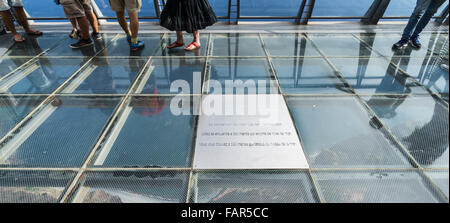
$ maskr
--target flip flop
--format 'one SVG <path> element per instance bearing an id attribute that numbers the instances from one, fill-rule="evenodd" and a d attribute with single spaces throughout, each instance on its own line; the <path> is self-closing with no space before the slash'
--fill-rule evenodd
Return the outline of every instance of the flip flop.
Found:
<path id="1" fill-rule="evenodd" d="M 196 49 L 200 48 L 200 44 L 193 42 L 192 43 L 188 45 L 185 49 L 185 50 L 190 51 L 192 51 Z M 193 46 L 194 46 L 194 48 L 190 48 Z"/>
<path id="2" fill-rule="evenodd" d="M 26 40 L 25 39 L 24 37 L 21 37 L 21 40 L 16 40 L 14 37 L 12 38 L 15 43 L 22 43 Z"/>
<path id="3" fill-rule="evenodd" d="M 179 43 L 175 42 L 171 44 L 166 48 L 170 49 L 179 47 L 184 46 L 184 43 Z"/>
<path id="4" fill-rule="evenodd" d="M 32 32 L 28 33 L 27 34 L 27 35 L 32 36 L 40 36 L 44 34 L 42 32 L 37 30 L 37 31 Z"/>

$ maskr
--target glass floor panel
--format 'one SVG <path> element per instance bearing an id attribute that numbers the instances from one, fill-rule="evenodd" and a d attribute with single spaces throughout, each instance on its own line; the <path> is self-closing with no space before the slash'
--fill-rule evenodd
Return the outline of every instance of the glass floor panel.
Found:
<path id="1" fill-rule="evenodd" d="M 167 58 L 158 58 L 152 59 L 150 66 L 152 70 L 147 82 L 141 93 L 146 94 L 176 94 L 180 93 L 189 94 L 201 94 L 201 89 L 204 72 L 205 58 Z M 182 89 L 175 87 L 177 86 L 183 86 Z"/>
<path id="2" fill-rule="evenodd" d="M 380 94 L 389 93 L 393 94 L 408 93 L 420 93 L 425 94 L 427 93 L 425 89 L 415 83 L 413 79 L 410 78 L 383 58 L 330 58 L 331 62 L 335 65 L 337 70 L 344 76 L 346 81 L 359 93 L 364 94 Z"/>
<path id="3" fill-rule="evenodd" d="M 44 97 L 12 96 L 0 96 L 0 139 L 9 131 L 21 121 L 28 114 L 36 107 L 45 99 Z"/>
<path id="4" fill-rule="evenodd" d="M 161 43 L 163 36 L 162 34 L 143 34 L 139 36 L 139 40 L 146 42 L 144 48 L 138 51 L 131 51 L 129 44 L 124 34 L 120 34 L 118 38 L 111 42 L 103 53 L 103 56 L 152 56 L 155 52 L 155 51 L 161 47 Z"/>
<path id="5" fill-rule="evenodd" d="M 341 56 L 350 57 L 365 57 L 376 56 L 368 47 L 361 42 L 356 39 L 351 35 L 346 35 L 338 34 L 340 35 L 332 34 L 307 34 L 317 46 L 321 50 L 329 57 Z"/>
<path id="6" fill-rule="evenodd" d="M 137 97 L 132 99 L 129 106 L 124 111 L 120 119 L 125 121 L 123 125 L 119 122 L 104 147 L 98 154 L 93 164 L 95 166 L 120 167 L 188 167 L 190 163 L 193 144 L 196 119 L 194 115 L 181 115 L 177 116 L 172 113 L 171 107 L 172 97 Z M 178 99 L 189 100 L 192 107 L 196 98 L 186 97 L 181 97 Z M 189 113 L 193 114 L 194 108 L 189 107 Z"/>
<path id="7" fill-rule="evenodd" d="M 200 172 L 195 175 L 193 183 L 194 185 L 194 190 L 191 190 L 191 202 L 194 203 L 313 203 L 318 202 L 318 199 L 309 176 L 306 172 L 271 171 L 262 171 L 254 172 L 250 171 L 232 172 L 225 172 L 221 172 L 207 173 Z"/>
<path id="8" fill-rule="evenodd" d="M 55 203 L 59 202 L 61 196 L 75 175 L 77 173 L 70 171 L 18 171 L 0 170 L 0 203 Z"/>
<path id="9" fill-rule="evenodd" d="M 262 35 L 264 42 L 265 46 L 267 49 L 270 56 L 287 56 L 292 57 L 296 56 L 307 57 L 320 57 L 320 54 L 311 43 L 304 35 L 300 34 L 264 34 Z"/>
<path id="10" fill-rule="evenodd" d="M 410 97 L 406 96 L 398 97 L 393 97 L 373 96 L 371 97 L 365 97 L 366 102 L 375 112 L 381 120 L 393 133 L 401 142 L 420 165 L 424 167 L 441 167 L 449 168 L 449 137 L 448 133 L 449 123 L 449 112 L 448 107 L 430 97 Z"/>
<path id="11" fill-rule="evenodd" d="M 7 51 L 5 55 L 10 56 L 31 56 L 33 57 L 53 47 L 54 47 L 62 41 L 70 38 L 66 35 L 54 34 L 48 34 L 38 37 L 34 37 L 26 36 L 27 41 L 20 43 L 15 44 Z"/>
<path id="12" fill-rule="evenodd" d="M 283 93 L 290 94 L 345 94 L 351 92 L 338 77 L 335 72 L 323 58 L 293 58 L 291 59 L 273 59 L 273 64 L 279 80 Z"/>
<path id="13" fill-rule="evenodd" d="M 445 200 L 430 183 L 417 171 L 401 171 L 376 170 L 372 171 L 313 171 L 313 177 L 315 181 L 322 199 L 327 203 L 433 203 L 442 202 Z"/>
<path id="14" fill-rule="evenodd" d="M 24 58 L 22 57 L 0 57 L 0 80 L 6 75 L 15 70 L 33 58 L 31 57 Z"/>
<path id="15" fill-rule="evenodd" d="M 376 123 L 354 97 L 336 97 L 330 98 L 304 97 L 287 97 L 286 100 L 291 112 L 302 142 L 303 148 L 310 165 L 314 168 L 352 168 L 411 167 L 407 160 L 400 151 L 400 147 L 392 142 L 390 140 L 384 128 L 380 127 Z"/>
<path id="16" fill-rule="evenodd" d="M 80 79 L 76 80 L 81 82 L 77 88 L 71 93 L 78 94 L 125 94 L 128 90 L 138 74 L 140 73 L 148 59 L 135 59 L 131 58 L 127 59 L 119 59 L 103 57 L 97 57 L 80 73 L 88 75 L 86 78 L 85 75 L 80 75 Z"/>
<path id="17" fill-rule="evenodd" d="M 170 171 L 114 171 L 112 172 L 89 172 L 85 175 L 79 188 L 72 198 L 72 202 L 77 203 L 185 203 L 189 176 L 188 172 Z"/>
<path id="18" fill-rule="evenodd" d="M 212 47 L 212 55 L 215 56 L 266 56 L 260 39 L 258 34 L 214 34 L 211 47 Z"/>
<path id="19" fill-rule="evenodd" d="M 229 58 L 227 59 L 211 59 L 208 63 L 208 68 L 209 74 L 208 79 L 209 83 L 207 83 L 206 90 L 209 94 L 278 94 L 279 92 L 275 77 L 269 66 L 266 58 L 260 59 Z"/>
<path id="20" fill-rule="evenodd" d="M 200 49 L 197 49 L 192 51 L 188 51 L 184 50 L 184 47 L 189 45 L 193 40 L 193 39 L 192 35 L 184 35 L 183 37 L 185 45 L 182 47 L 175 48 L 169 49 L 166 47 L 173 43 L 177 40 L 176 34 L 170 34 L 162 40 L 162 44 L 159 46 L 157 51 L 154 56 L 206 56 L 209 40 L 209 34 L 200 34 L 200 45 L 201 45 Z"/>
<path id="21" fill-rule="evenodd" d="M 12 75 L 6 79 L 0 82 L 0 92 L 4 92 L 12 94 L 50 94 L 62 84 L 84 64 L 85 60 L 78 58 L 65 59 L 44 57 L 39 57 L 22 69 L 18 70 Z"/>
<path id="22" fill-rule="evenodd" d="M 103 129 L 116 106 L 120 98 L 86 98 L 56 97 L 51 103 L 42 108 L 40 112 L 32 117 L 29 121 L 25 122 L 18 132 L 11 136 L 9 140 L 0 148 L 0 163 L 7 166 L 24 167 L 80 167 Z"/>
<path id="23" fill-rule="evenodd" d="M 48 52 L 45 54 L 48 56 L 79 56 L 90 57 L 95 55 L 105 49 L 105 48 L 117 34 L 101 34 L 102 38 L 101 40 L 95 40 L 93 46 L 81 48 L 79 49 L 72 49 L 69 45 L 77 42 L 77 40 L 68 38 L 62 42 L 58 44 L 58 46 L 52 49 Z"/>
<path id="24" fill-rule="evenodd" d="M 425 33 L 420 36 L 420 42 L 422 43 L 422 47 L 420 49 L 416 49 L 409 46 L 401 50 L 393 50 L 392 45 L 401 39 L 401 33 L 389 34 L 384 33 L 382 34 L 360 34 L 357 36 L 369 45 L 377 52 L 383 55 L 388 57 L 397 56 L 420 57 L 424 57 L 432 52 L 436 46 L 438 47 L 442 45 L 442 41 L 447 41 L 444 39 L 448 39 L 448 34 L 431 34 Z"/>
<path id="25" fill-rule="evenodd" d="M 436 185 L 440 189 L 442 193 L 444 193 L 448 200 L 449 196 L 449 172 L 447 169 L 446 171 L 440 170 L 427 170 L 429 171 L 425 171 L 425 173 Z"/>

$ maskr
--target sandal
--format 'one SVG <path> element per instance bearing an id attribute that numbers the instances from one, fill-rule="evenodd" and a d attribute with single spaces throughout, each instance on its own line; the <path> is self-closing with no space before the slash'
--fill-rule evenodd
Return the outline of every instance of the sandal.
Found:
<path id="1" fill-rule="evenodd" d="M 21 43 L 25 41 L 25 38 L 21 36 L 20 35 L 20 39 L 19 40 L 13 37 L 13 41 L 16 43 Z"/>
<path id="2" fill-rule="evenodd" d="M 40 31 L 33 31 L 28 33 L 27 34 L 27 35 L 32 36 L 40 36 L 44 34 Z"/>
<path id="3" fill-rule="evenodd" d="M 179 43 L 175 42 L 171 44 L 166 48 L 170 49 L 184 46 L 184 43 Z"/>
<path id="4" fill-rule="evenodd" d="M 200 44 L 196 43 L 197 42 L 193 42 L 190 44 L 186 47 L 185 46 L 185 50 L 190 51 L 192 51 L 196 49 L 200 48 Z"/>

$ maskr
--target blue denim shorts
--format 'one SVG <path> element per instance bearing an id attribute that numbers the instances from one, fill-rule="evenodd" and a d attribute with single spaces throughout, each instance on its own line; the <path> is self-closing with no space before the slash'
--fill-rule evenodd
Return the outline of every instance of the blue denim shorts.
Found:
<path id="1" fill-rule="evenodd" d="M 10 9 L 10 7 L 23 7 L 23 5 L 22 0 L 11 0 L 9 1 L 10 3 L 9 2 L 8 4 L 8 0 L 0 0 L 0 11 L 5 11 Z"/>

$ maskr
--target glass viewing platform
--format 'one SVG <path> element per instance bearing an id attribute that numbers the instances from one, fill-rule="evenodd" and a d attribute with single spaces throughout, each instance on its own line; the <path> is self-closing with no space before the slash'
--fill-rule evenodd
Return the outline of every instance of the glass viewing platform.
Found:
<path id="1" fill-rule="evenodd" d="M 95 0 L 95 10 L 101 25 L 102 40 L 96 40 L 94 46 L 76 50 L 68 46 L 75 41 L 68 37 L 71 27 L 60 7 L 49 0 L 46 9 L 42 1 L 23 0 L 33 27 L 45 33 L 39 37 L 26 36 L 25 43 L 13 43 L 11 34 L 0 35 L 0 202 L 68 202 L 121 202 L 232 203 L 286 202 L 299 203 L 374 202 L 378 203 L 403 202 L 449 203 L 449 77 L 448 26 L 436 24 L 448 20 L 448 2 L 444 4 L 421 36 L 422 49 L 391 50 L 392 44 L 398 41 L 414 4 L 401 10 L 398 1 L 391 1 L 383 15 L 377 17 L 366 12 L 375 1 L 314 1 L 210 0 L 221 22 L 201 32 L 201 49 L 191 52 L 166 47 L 177 38 L 175 34 L 158 26 L 157 21 L 163 1 L 144 0 L 140 37 L 147 45 L 140 51 L 132 52 L 109 7 L 108 1 Z M 269 113 L 276 113 L 277 120 L 266 120 L 256 115 L 236 114 L 233 110 L 259 108 L 251 101 L 277 101 Z M 337 2 L 348 2 L 348 7 L 332 7 Z M 215 108 L 222 99 L 232 101 Z M 185 34 L 186 42 L 192 39 L 192 35 Z M 240 108 L 238 100 L 244 101 Z"/>

